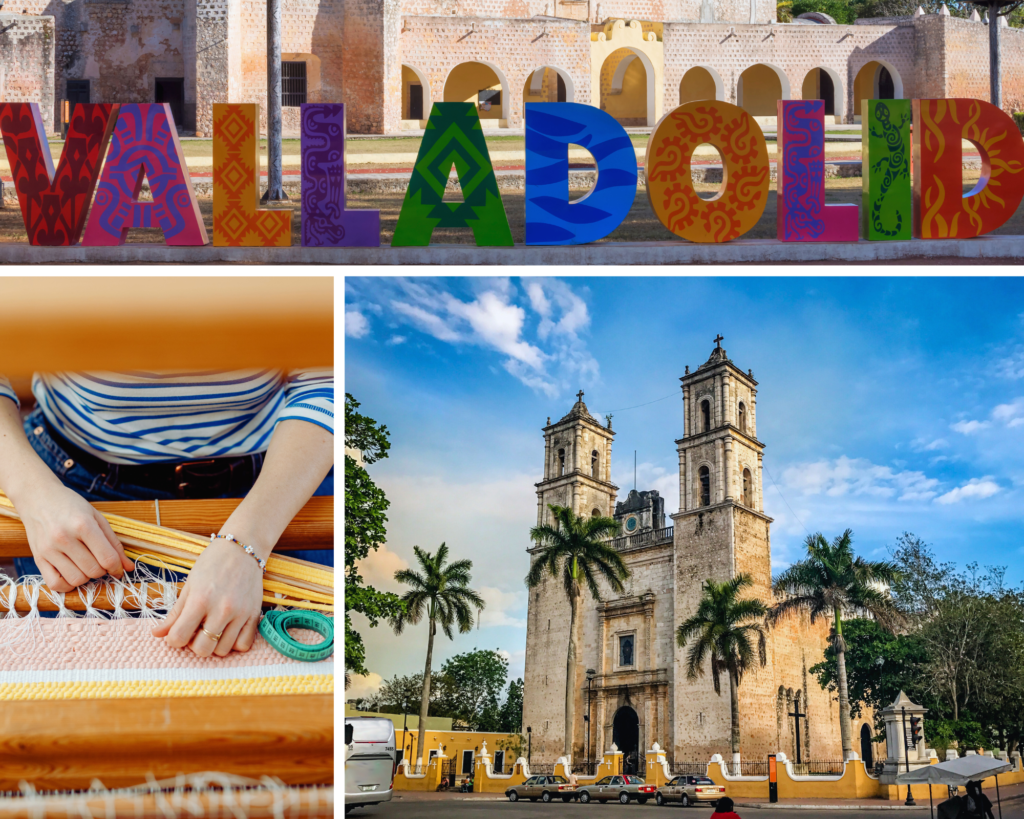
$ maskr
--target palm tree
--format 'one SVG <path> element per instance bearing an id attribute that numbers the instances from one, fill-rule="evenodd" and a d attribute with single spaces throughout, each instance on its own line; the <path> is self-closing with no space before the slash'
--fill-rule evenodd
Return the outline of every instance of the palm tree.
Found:
<path id="1" fill-rule="evenodd" d="M 574 729 L 577 634 L 579 605 L 585 583 L 594 599 L 600 600 L 598 578 L 603 577 L 613 592 L 620 593 L 624 590 L 623 582 L 630 574 L 620 555 L 608 540 L 620 531 L 620 523 L 611 517 L 578 517 L 571 508 L 548 505 L 556 525 L 545 524 L 532 528 L 529 536 L 541 547 L 526 578 L 527 587 L 534 588 L 541 583 L 545 570 L 552 578 L 561 573 L 565 592 L 570 604 L 569 640 L 567 654 L 564 755 L 571 760 Z"/>
<path id="2" fill-rule="evenodd" d="M 395 572 L 395 580 L 411 587 L 402 597 L 403 611 L 394 619 L 393 626 L 396 634 L 400 634 L 407 623 L 417 624 L 426 613 L 428 624 L 428 641 L 418 730 L 417 751 L 422 759 L 424 752 L 424 735 L 429 706 L 432 654 L 435 634 L 439 623 L 447 638 L 453 639 L 452 625 L 457 624 L 461 633 L 468 633 L 475 623 L 471 607 L 475 607 L 479 615 L 485 604 L 480 595 L 469 587 L 472 561 L 464 559 L 446 565 L 449 550 L 444 542 L 434 555 L 414 546 L 414 554 L 423 573 L 408 568 Z"/>
<path id="3" fill-rule="evenodd" d="M 854 556 L 852 545 L 852 531 L 848 529 L 829 543 L 820 532 L 806 538 L 807 558 L 792 565 L 774 578 L 773 587 L 778 600 L 769 614 L 768 622 L 773 625 L 785 617 L 801 611 L 808 613 L 812 624 L 819 618 L 831 618 L 833 622 L 830 638 L 837 659 L 841 734 L 844 761 L 853 754 L 850 710 L 845 658 L 846 645 L 842 633 L 842 613 L 860 609 L 869 614 L 883 627 L 891 631 L 903 620 L 903 615 L 894 603 L 886 588 L 902 578 L 902 573 L 894 563 L 886 561 L 871 562 Z"/>
<path id="4" fill-rule="evenodd" d="M 730 580 L 719 582 L 709 579 L 703 585 L 702 597 L 694 614 L 677 628 L 677 643 L 681 649 L 693 640 L 686 657 L 687 679 L 694 680 L 704 674 L 705 661 L 709 658 L 715 694 L 721 695 L 721 677 L 723 672 L 728 674 L 730 686 L 731 728 L 731 749 L 734 761 L 740 751 L 740 730 L 738 688 L 744 674 L 758 662 L 763 668 L 767 661 L 767 640 L 764 622 L 769 610 L 766 604 L 756 598 L 738 599 L 740 591 L 753 585 L 750 575 L 740 574 Z"/>

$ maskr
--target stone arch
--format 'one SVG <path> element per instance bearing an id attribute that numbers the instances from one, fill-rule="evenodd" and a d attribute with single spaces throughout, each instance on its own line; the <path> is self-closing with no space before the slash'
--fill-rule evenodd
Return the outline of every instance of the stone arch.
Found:
<path id="1" fill-rule="evenodd" d="M 478 91 L 500 86 L 500 110 L 495 113 L 494 108 L 485 111 L 482 106 L 478 107 L 482 127 L 497 125 L 497 127 L 508 127 L 508 121 L 512 108 L 509 82 L 504 72 L 495 64 L 488 61 L 478 60 L 459 63 L 450 70 L 444 82 L 442 96 L 444 102 L 477 102 Z M 479 67 L 482 67 L 488 71 L 482 71 Z M 481 86 L 485 81 L 487 85 Z"/>
<path id="2" fill-rule="evenodd" d="M 765 118 L 777 117 L 776 100 L 788 100 L 792 98 L 789 79 L 782 69 L 770 63 L 757 63 L 744 70 L 737 81 L 736 95 L 737 105 L 745 110 L 751 116 Z"/>
<path id="3" fill-rule="evenodd" d="M 601 84 L 598 90 L 600 107 L 615 116 L 613 109 L 620 106 L 609 106 L 608 97 L 622 95 L 630 67 L 633 67 L 634 78 L 640 66 L 644 72 L 645 95 L 641 98 L 645 100 L 644 112 L 639 115 L 639 105 L 635 113 L 632 109 L 622 109 L 625 113 L 637 115 L 631 116 L 618 116 L 617 119 L 643 119 L 648 127 L 656 124 L 656 81 L 657 77 L 654 64 L 648 55 L 639 49 L 631 46 L 624 46 L 609 54 L 600 68 Z M 605 64 L 619 55 L 615 69 L 609 81 L 605 82 Z"/>
<path id="4" fill-rule="evenodd" d="M 684 74 L 679 87 L 679 104 L 704 99 L 724 100 L 725 96 L 724 84 L 721 77 L 715 69 L 707 65 L 698 65 L 692 67 Z"/>
<path id="5" fill-rule="evenodd" d="M 841 77 L 835 70 L 824 66 L 820 66 L 810 70 L 806 75 L 802 84 L 802 99 L 822 99 L 825 103 L 825 117 L 835 117 L 835 122 L 842 122 L 845 96 Z M 827 89 L 826 85 L 831 85 L 831 90 Z"/>
<path id="6" fill-rule="evenodd" d="M 636 752 L 638 757 L 644 752 L 640 747 L 640 721 L 637 712 L 632 706 L 627 704 L 617 709 L 613 718 L 612 733 L 614 742 L 623 754 L 623 764 L 624 768 L 632 753 Z"/>
<path id="7" fill-rule="evenodd" d="M 854 113 L 854 121 L 859 123 L 861 115 L 861 104 L 863 100 L 878 99 L 904 99 L 904 86 L 900 73 L 889 61 L 874 59 L 867 62 L 858 69 L 852 85 Z M 884 96 L 887 92 L 883 86 L 888 84 L 884 81 L 887 74 L 892 86 L 892 97 Z M 884 95 L 879 96 L 880 92 Z"/>
<path id="8" fill-rule="evenodd" d="M 575 102 L 575 85 L 569 71 L 553 65 L 543 65 L 538 67 L 527 76 L 523 93 L 524 102 L 556 101 Z M 564 87 L 564 100 L 559 100 L 556 92 L 555 99 L 543 99 L 544 93 L 544 86 L 550 83 L 550 86 L 556 89 L 558 78 Z M 557 79 L 552 80 L 548 77 L 548 72 L 552 72 Z"/>
<path id="9" fill-rule="evenodd" d="M 416 129 L 422 127 L 421 122 L 429 118 L 432 104 L 431 86 L 426 74 L 415 66 L 402 63 L 402 121 L 414 121 L 405 127 Z M 410 88 L 414 85 L 421 85 L 421 117 L 412 117 L 410 107 L 413 102 Z"/>

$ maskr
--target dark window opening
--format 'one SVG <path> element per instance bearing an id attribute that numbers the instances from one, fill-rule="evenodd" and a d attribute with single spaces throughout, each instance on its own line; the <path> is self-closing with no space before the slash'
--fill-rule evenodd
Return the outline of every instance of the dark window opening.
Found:
<path id="1" fill-rule="evenodd" d="M 746 506 L 753 509 L 752 478 L 749 469 L 744 469 L 742 477 L 743 483 L 743 501 Z"/>
<path id="2" fill-rule="evenodd" d="M 699 468 L 700 496 L 700 506 L 710 506 L 710 470 L 706 465 Z"/>
<path id="3" fill-rule="evenodd" d="M 411 120 L 423 120 L 423 85 L 409 85 L 409 111 L 408 118 Z"/>
<path id="4" fill-rule="evenodd" d="M 565 83 L 561 75 L 556 74 L 557 78 L 557 102 L 565 102 L 567 99 L 567 95 Z"/>
<path id="5" fill-rule="evenodd" d="M 835 115 L 835 94 L 834 85 L 832 79 L 828 73 L 822 69 L 818 69 L 819 77 L 819 97 L 824 101 L 824 115 L 829 116 Z"/>
<path id="6" fill-rule="evenodd" d="M 701 404 L 702 428 L 702 432 L 708 432 L 711 428 L 711 406 L 709 401 L 703 401 Z"/>
<path id="7" fill-rule="evenodd" d="M 493 89 L 483 89 L 478 92 L 478 106 L 484 110 L 488 111 L 501 106 L 501 91 Z"/>
<path id="8" fill-rule="evenodd" d="M 738 425 L 741 432 L 746 433 L 747 429 L 746 420 L 746 409 L 744 404 L 741 401 L 738 406 Z"/>
<path id="9" fill-rule="evenodd" d="M 598 478 L 599 456 L 598 452 L 596 450 L 592 452 L 591 464 L 592 474 L 592 478 Z"/>
<path id="10" fill-rule="evenodd" d="M 282 61 L 282 107 L 298 107 L 307 102 L 307 73 L 305 61 Z"/>
<path id="11" fill-rule="evenodd" d="M 558 475 L 565 475 L 565 449 L 558 449 L 558 458 L 559 468 Z"/>
<path id="12" fill-rule="evenodd" d="M 890 73 L 885 67 L 880 67 L 878 75 L 878 88 L 877 99 L 895 99 L 895 92 L 894 83 Z"/>
<path id="13" fill-rule="evenodd" d="M 68 80 L 66 88 L 66 98 L 69 103 L 68 119 L 69 123 L 73 114 L 75 106 L 79 103 L 90 103 L 90 80 Z"/>
<path id="14" fill-rule="evenodd" d="M 155 93 L 154 98 L 156 103 L 168 103 L 170 107 L 175 126 L 184 127 L 184 78 L 155 78 Z"/>
<path id="15" fill-rule="evenodd" d="M 619 637 L 620 661 L 619 666 L 634 666 L 634 635 L 629 635 L 623 635 Z"/>

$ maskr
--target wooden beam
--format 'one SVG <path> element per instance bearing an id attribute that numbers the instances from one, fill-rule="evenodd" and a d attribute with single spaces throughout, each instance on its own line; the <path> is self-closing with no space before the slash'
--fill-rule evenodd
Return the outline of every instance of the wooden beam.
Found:
<path id="1" fill-rule="evenodd" d="M 333 696 L 329 694 L 297 694 L 293 695 L 24 701 L 0 701 L 0 791 L 17 791 L 22 780 L 32 784 L 38 790 L 85 790 L 97 778 L 109 789 L 144 784 L 149 773 L 159 780 L 182 774 L 216 771 L 258 779 L 265 775 L 276 776 L 288 785 L 333 784 Z"/>
<path id="2" fill-rule="evenodd" d="M 285 530 L 275 550 L 281 552 L 299 549 L 334 549 L 334 497 L 313 497 L 299 512 Z M 202 536 L 207 536 L 221 527 L 241 501 L 237 499 L 215 500 L 176 500 L 159 502 L 160 525 Z M 25 531 L 21 521 L 0 516 L 0 558 L 31 556 Z M 98 510 L 153 524 L 157 523 L 157 505 L 151 501 L 130 501 L 126 502 L 101 502 L 93 504 Z"/>
<path id="3" fill-rule="evenodd" d="M 0 370 L 9 378 L 27 378 L 35 371 L 153 370 L 327 367 L 333 365 L 333 276 L 309 277 L 55 277 L 0 277 L 0 348 L 5 352 Z"/>

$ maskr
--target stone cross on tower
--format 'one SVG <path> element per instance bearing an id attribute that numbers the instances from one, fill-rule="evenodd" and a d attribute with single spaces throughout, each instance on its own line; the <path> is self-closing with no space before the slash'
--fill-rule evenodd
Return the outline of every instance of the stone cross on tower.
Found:
<path id="1" fill-rule="evenodd" d="M 716 346 L 719 350 L 721 347 L 721 341 L 725 339 L 724 338 L 720 333 L 715 336 L 714 342 L 716 343 Z"/>
<path id="2" fill-rule="evenodd" d="M 585 393 L 581 390 L 577 393 L 577 397 L 578 401 L 582 402 L 582 399 Z"/>

